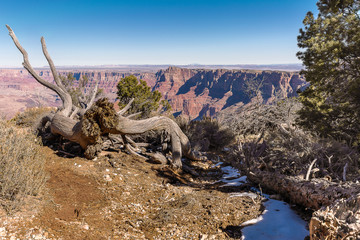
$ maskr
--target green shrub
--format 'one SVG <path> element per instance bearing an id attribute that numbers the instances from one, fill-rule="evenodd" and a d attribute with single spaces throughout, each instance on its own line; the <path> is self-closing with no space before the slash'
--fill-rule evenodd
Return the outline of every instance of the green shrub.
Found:
<path id="1" fill-rule="evenodd" d="M 120 109 L 124 108 L 133 98 L 134 100 L 130 108 L 127 112 L 130 114 L 141 112 L 140 118 L 147 118 L 152 116 L 156 112 L 161 114 L 167 112 L 171 111 L 171 107 L 167 100 L 161 100 L 162 94 L 156 90 L 151 92 L 151 89 L 144 80 L 138 79 L 132 75 L 121 79 L 118 83 L 117 87 L 118 91 L 117 94 L 117 98 L 119 101 L 118 106 L 119 104 Z"/>
<path id="2" fill-rule="evenodd" d="M 32 195 L 38 195 L 44 186 L 46 179 L 46 174 L 44 170 L 45 159 L 40 150 L 39 140 L 32 134 L 23 129 L 17 128 L 10 123 L 0 119 L 0 203 L 8 213 L 15 211 L 20 207 L 25 196 Z"/>

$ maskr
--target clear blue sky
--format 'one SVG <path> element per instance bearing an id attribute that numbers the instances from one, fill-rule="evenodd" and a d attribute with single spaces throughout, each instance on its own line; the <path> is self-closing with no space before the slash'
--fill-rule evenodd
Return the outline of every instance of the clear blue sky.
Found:
<path id="1" fill-rule="evenodd" d="M 44 36 L 50 53 L 56 65 L 82 65 L 136 64 L 274 64 L 299 62 L 295 55 L 297 51 L 297 34 L 307 11 L 316 11 L 316 0 L 156 0 L 0 0 L 0 67 L 21 67 L 22 57 L 8 34 L 5 24 L 10 25 L 25 49 L 28 51 L 31 63 L 37 67 L 47 65 L 41 50 L 40 37 Z"/>

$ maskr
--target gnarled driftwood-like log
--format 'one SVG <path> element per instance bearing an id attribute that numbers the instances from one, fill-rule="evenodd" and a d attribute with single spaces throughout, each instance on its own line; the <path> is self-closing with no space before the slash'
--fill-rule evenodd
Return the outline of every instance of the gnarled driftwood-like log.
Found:
<path id="1" fill-rule="evenodd" d="M 21 45 L 12 29 L 7 24 L 6 26 L 16 46 L 22 54 L 24 59 L 23 66 L 39 83 L 57 93 L 60 97 L 62 101 L 62 108 L 54 114 L 45 117 L 43 122 L 50 121 L 51 134 L 60 135 L 73 142 L 79 143 L 81 147 L 85 150 L 85 157 L 92 158 L 104 148 L 104 143 L 103 138 L 116 134 L 123 136 L 124 142 L 129 152 L 136 154 L 136 144 L 132 144 L 127 135 L 141 134 L 151 130 L 165 130 L 171 135 L 172 155 L 172 165 L 177 168 L 182 168 L 181 156 L 183 155 L 193 160 L 200 160 L 205 159 L 197 153 L 192 151 L 189 140 L 174 121 L 166 117 L 154 117 L 142 120 L 133 120 L 128 117 L 122 116 L 130 107 L 131 102 L 123 109 L 116 113 L 111 102 L 110 104 L 107 99 L 100 99 L 94 104 L 97 85 L 92 95 L 87 103 L 81 102 L 81 109 L 73 104 L 71 96 L 62 83 L 54 64 L 48 52 L 44 38 L 41 38 L 41 43 L 44 54 L 47 60 L 54 78 L 55 84 L 50 83 L 41 78 L 36 72 L 31 65 L 26 51 Z"/>
<path id="2" fill-rule="evenodd" d="M 276 172 L 272 172 L 257 170 L 253 170 L 247 174 L 248 179 L 264 188 L 274 191 L 280 194 L 291 202 L 316 211 L 317 210 L 324 206 L 328 206 L 337 200 L 343 198 L 348 198 L 356 194 L 360 193 L 360 184 L 348 182 L 344 183 L 337 183 L 322 179 L 311 179 L 310 181 L 297 177 L 287 176 Z"/>

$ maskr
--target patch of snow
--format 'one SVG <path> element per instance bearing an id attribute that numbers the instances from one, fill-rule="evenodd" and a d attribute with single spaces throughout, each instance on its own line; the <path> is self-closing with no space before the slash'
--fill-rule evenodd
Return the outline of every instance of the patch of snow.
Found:
<path id="1" fill-rule="evenodd" d="M 249 220 L 241 224 L 240 226 L 244 226 L 253 225 L 263 220 L 263 216 L 261 215 L 257 217 L 257 218 Z M 263 214 L 264 214 L 268 211 L 266 209 Z"/>
<path id="2" fill-rule="evenodd" d="M 256 193 L 250 192 L 234 193 L 230 194 L 230 197 L 241 197 L 248 196 L 246 197 L 256 198 L 260 195 L 268 199 L 264 204 L 265 210 L 259 217 L 242 223 L 243 228 L 242 231 L 242 240 L 256 240 L 260 239 L 275 240 L 302 240 L 309 235 L 309 231 L 306 229 L 307 223 L 298 216 L 290 207 L 287 203 L 277 200 L 269 198 L 269 195 L 261 193 L 257 188 L 251 188 Z M 230 166 L 226 166 L 221 168 L 224 173 L 220 181 L 225 183 L 227 183 L 221 186 L 239 186 L 247 181 L 246 176 L 241 176 L 238 170 Z M 217 166 L 221 165 L 223 163 L 219 162 Z"/>
<path id="3" fill-rule="evenodd" d="M 231 186 L 239 186 L 246 182 L 247 181 L 247 177 L 245 176 L 241 176 L 238 170 L 234 168 L 232 166 L 228 166 L 221 168 L 224 173 L 225 173 L 220 181 L 226 183 L 220 187 Z"/>
<path id="4" fill-rule="evenodd" d="M 306 228 L 306 222 L 299 217 L 290 207 L 287 203 L 276 200 L 270 199 L 264 203 L 266 209 L 262 216 L 261 214 L 262 219 L 254 219 L 254 224 L 243 228 L 242 231 L 243 236 L 242 237 L 243 240 L 255 240 L 259 239 L 278 240 L 302 240 L 309 235 L 309 231 Z M 250 222 L 248 221 L 244 223 L 243 222 L 242 226 L 246 223 Z"/>
<path id="5" fill-rule="evenodd" d="M 231 186 L 240 186 L 245 183 L 246 183 L 247 178 L 246 176 L 242 176 L 242 177 L 234 179 L 228 180 L 224 179 L 226 180 L 222 180 L 222 182 L 226 182 L 226 184 L 225 184 L 220 187 Z"/>
<path id="6" fill-rule="evenodd" d="M 249 197 L 254 199 L 255 198 L 259 197 L 259 195 L 252 192 L 243 192 L 239 193 L 232 193 L 231 192 L 230 197 Z"/>
<path id="7" fill-rule="evenodd" d="M 231 166 L 228 166 L 221 168 L 222 170 L 225 174 L 223 176 L 224 179 L 237 177 L 241 175 L 240 174 L 237 169 L 236 169 Z"/>

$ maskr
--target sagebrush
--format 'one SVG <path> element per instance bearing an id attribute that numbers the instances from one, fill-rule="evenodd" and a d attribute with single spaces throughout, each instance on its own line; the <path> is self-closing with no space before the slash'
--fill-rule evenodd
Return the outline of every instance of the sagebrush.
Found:
<path id="1" fill-rule="evenodd" d="M 37 127 L 38 122 L 42 117 L 55 110 L 55 108 L 47 107 L 36 107 L 32 108 L 28 108 L 23 112 L 17 114 L 11 121 L 17 125 L 23 127 L 29 127 L 33 128 Z"/>
<path id="2" fill-rule="evenodd" d="M 47 178 L 47 175 L 44 169 L 45 162 L 45 158 L 41 152 L 40 140 L 28 131 L 16 127 L 12 124 L 4 120 L 0 120 L 0 203 L 8 213 L 15 211 L 20 208 L 23 198 L 29 195 L 38 195 L 43 188 Z"/>
<path id="3" fill-rule="evenodd" d="M 216 150 L 220 150 L 227 146 L 235 141 L 235 135 L 233 131 L 228 128 L 223 126 L 215 119 L 208 117 L 204 117 L 200 120 L 190 122 L 185 119 L 180 117 L 176 119 L 177 123 L 181 129 L 188 137 L 194 149 L 200 151 Z"/>

